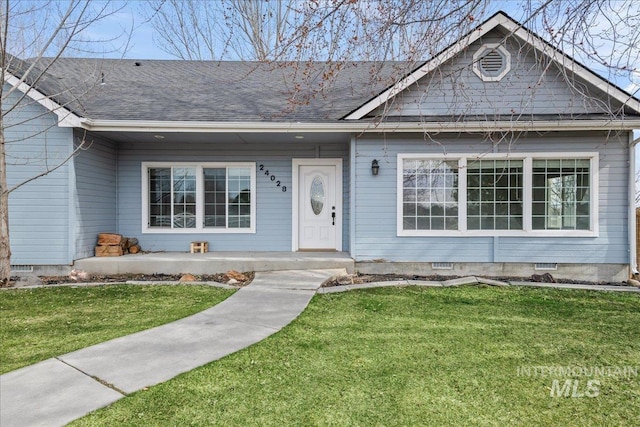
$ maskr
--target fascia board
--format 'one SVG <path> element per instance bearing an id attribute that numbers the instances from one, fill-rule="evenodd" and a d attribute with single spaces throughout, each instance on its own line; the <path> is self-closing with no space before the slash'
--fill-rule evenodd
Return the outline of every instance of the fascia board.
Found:
<path id="1" fill-rule="evenodd" d="M 438 122 L 389 122 L 367 123 L 348 121 L 337 123 L 275 122 L 205 122 L 110 120 L 97 120 L 87 119 L 83 120 L 80 127 L 88 131 L 101 132 L 132 132 L 231 133 L 291 133 L 298 132 L 321 133 L 351 132 L 366 133 L 397 132 L 401 133 L 414 132 L 462 132 L 531 131 L 580 131 L 629 130 L 640 129 L 640 118 L 615 120 L 590 120 L 502 121 Z"/>
<path id="2" fill-rule="evenodd" d="M 632 109 L 635 113 L 640 114 L 640 101 L 593 72 L 551 45 L 538 36 L 514 22 L 509 20 L 503 24 L 509 32 L 523 41 L 531 45 L 539 51 L 563 67 L 576 75 L 603 92 L 612 96 L 618 101 Z"/>
<path id="3" fill-rule="evenodd" d="M 33 88 L 10 73 L 5 73 L 5 77 L 4 81 L 17 89 L 28 97 L 56 115 L 58 119 L 58 125 L 61 127 L 80 127 L 85 119 L 81 118 L 66 108 L 52 100 L 52 99 L 41 92 Z"/>

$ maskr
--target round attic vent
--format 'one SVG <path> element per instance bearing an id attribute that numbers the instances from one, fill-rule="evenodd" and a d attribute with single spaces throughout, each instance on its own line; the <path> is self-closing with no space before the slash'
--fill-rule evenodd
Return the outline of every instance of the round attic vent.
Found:
<path id="1" fill-rule="evenodd" d="M 495 44 L 485 44 L 477 50 L 473 57 L 473 71 L 482 81 L 499 81 L 509 72 L 511 67 L 510 60 L 510 54 L 503 45 Z"/>

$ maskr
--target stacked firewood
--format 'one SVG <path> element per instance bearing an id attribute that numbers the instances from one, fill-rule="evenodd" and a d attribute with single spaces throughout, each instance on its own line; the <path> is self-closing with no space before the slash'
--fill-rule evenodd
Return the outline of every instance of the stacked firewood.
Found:
<path id="1" fill-rule="evenodd" d="M 99 233 L 98 238 L 97 245 L 95 249 L 95 256 L 100 257 L 104 257 L 121 256 L 125 254 L 135 254 L 141 252 L 141 246 L 140 246 L 137 238 L 127 238 L 119 234 L 107 233 Z"/>

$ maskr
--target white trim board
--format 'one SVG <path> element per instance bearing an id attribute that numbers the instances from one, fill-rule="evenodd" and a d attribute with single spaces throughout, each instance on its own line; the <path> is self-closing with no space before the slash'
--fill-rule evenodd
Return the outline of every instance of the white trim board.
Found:
<path id="1" fill-rule="evenodd" d="M 21 92 L 34 101 L 38 103 L 48 110 L 55 114 L 58 118 L 58 125 L 61 127 L 82 127 L 83 123 L 86 119 L 81 118 L 39 91 L 31 87 L 16 77 L 9 73 L 5 73 L 5 83 L 17 88 Z"/>
<path id="2" fill-rule="evenodd" d="M 485 132 L 508 131 L 586 131 L 631 130 L 640 128 L 640 118 L 619 120 L 605 119 L 583 120 L 553 120 L 525 121 L 495 120 L 460 122 L 371 122 L 345 121 L 325 123 L 303 122 L 220 122 L 172 121 L 103 120 L 83 119 L 81 128 L 89 131 L 102 132 L 136 132 L 227 133 L 298 133 L 302 132 L 323 133 L 350 132 L 354 133 L 435 132 Z"/>

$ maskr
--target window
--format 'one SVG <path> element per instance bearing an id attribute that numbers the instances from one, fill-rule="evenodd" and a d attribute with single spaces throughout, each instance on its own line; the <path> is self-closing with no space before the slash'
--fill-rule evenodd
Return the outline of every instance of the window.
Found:
<path id="1" fill-rule="evenodd" d="M 469 230 L 515 230 L 523 228 L 523 160 L 480 160 L 467 163 L 467 225 Z"/>
<path id="2" fill-rule="evenodd" d="M 588 230 L 590 226 L 589 216 L 590 206 L 590 199 L 589 190 L 590 186 L 589 159 L 555 159 L 551 160 L 533 160 L 533 228 L 544 230 Z"/>
<path id="3" fill-rule="evenodd" d="M 597 234 L 597 212 L 595 204 L 597 189 L 597 153 L 559 153 L 555 154 L 523 154 L 513 155 L 491 154 L 482 156 L 467 154 L 443 157 L 414 154 L 402 154 L 398 156 L 398 236 L 437 235 L 447 236 L 458 235 L 489 235 L 494 236 L 541 235 L 593 236 Z"/>
<path id="4" fill-rule="evenodd" d="M 145 232 L 255 232 L 255 164 L 241 163 L 210 163 L 208 164 L 143 164 L 143 171 L 143 200 L 143 228 Z"/>
<path id="5" fill-rule="evenodd" d="M 408 230 L 458 230 L 458 202 L 457 198 L 458 186 L 458 161 L 427 160 L 406 160 L 403 169 L 403 229 Z"/>

